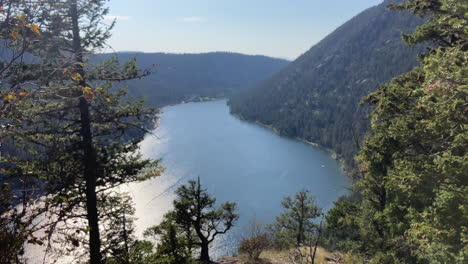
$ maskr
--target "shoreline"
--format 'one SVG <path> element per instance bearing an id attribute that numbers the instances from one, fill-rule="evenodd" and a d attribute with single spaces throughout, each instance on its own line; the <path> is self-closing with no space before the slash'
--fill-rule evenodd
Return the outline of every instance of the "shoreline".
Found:
<path id="1" fill-rule="evenodd" d="M 167 107 L 170 107 L 185 104 L 192 103 L 196 103 L 211 102 L 225 100 L 227 101 L 228 99 L 223 97 L 219 98 L 203 97 L 199 97 L 197 101 L 193 99 L 190 99 L 186 101 L 184 100 L 180 102 L 166 105 L 160 107 L 156 107 L 156 108 L 161 110 Z"/>
<path id="2" fill-rule="evenodd" d="M 348 174 L 348 170 L 344 163 L 344 161 L 336 152 L 331 149 L 325 147 L 315 142 L 312 142 L 302 138 L 298 137 L 293 137 L 282 135 L 278 129 L 270 125 L 267 125 L 257 120 L 253 121 L 245 119 L 241 115 L 233 113 L 230 108 L 229 103 L 229 98 L 210 98 L 210 100 L 198 101 L 184 101 L 174 104 L 167 105 L 159 108 L 161 110 L 159 114 L 162 114 L 162 110 L 167 107 L 175 106 L 190 103 L 198 103 L 218 101 L 226 100 L 227 107 L 229 108 L 229 114 L 241 121 L 249 123 L 254 124 L 267 129 L 279 136 L 299 141 L 303 143 L 320 149 L 328 153 L 332 159 L 338 161 L 340 170 L 348 179 L 352 179 Z"/>
<path id="3" fill-rule="evenodd" d="M 279 130 L 274 127 L 270 125 L 263 124 L 263 123 L 257 120 L 254 121 L 248 120 L 244 118 L 240 115 L 233 113 L 230 110 L 230 114 L 236 118 L 242 121 L 254 124 L 270 130 L 279 136 L 284 137 L 302 142 L 303 143 L 320 149 L 328 153 L 332 159 L 337 161 L 339 163 L 339 167 L 341 171 L 344 175 L 350 179 L 351 179 L 348 174 L 347 169 L 344 163 L 344 161 L 336 152 L 331 149 L 325 147 L 315 142 L 308 141 L 302 138 L 298 137 L 292 137 L 284 135 L 281 134 Z"/>

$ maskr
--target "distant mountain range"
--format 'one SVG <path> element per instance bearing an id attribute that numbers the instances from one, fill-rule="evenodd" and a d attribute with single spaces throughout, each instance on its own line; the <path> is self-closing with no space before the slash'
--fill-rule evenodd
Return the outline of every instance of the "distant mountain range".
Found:
<path id="1" fill-rule="evenodd" d="M 161 106 L 188 101 L 197 100 L 201 97 L 217 98 L 230 96 L 234 92 L 242 88 L 255 86 L 289 64 L 287 60 L 255 55 L 246 55 L 235 53 L 219 52 L 196 54 L 143 53 L 139 52 L 119 52 L 121 53 L 99 55 L 101 60 L 116 55 L 122 62 L 135 57 L 139 66 L 144 69 L 152 69 L 155 73 L 141 79 L 128 82 L 129 95 L 136 98 L 145 97 L 148 104 L 154 106 Z"/>
<path id="2" fill-rule="evenodd" d="M 345 162 L 348 168 L 354 168 L 354 157 L 357 152 L 358 146 L 368 128 L 367 113 L 368 109 L 359 104 L 362 97 L 375 90 L 378 86 L 394 77 L 410 70 L 418 64 L 416 57 L 422 47 L 410 48 L 401 41 L 401 34 L 411 32 L 414 28 L 422 23 L 421 19 L 412 15 L 388 10 L 387 5 L 394 1 L 384 1 L 383 3 L 364 11 L 347 22 L 278 73 L 252 89 L 246 89 L 234 95 L 230 101 L 231 112 L 247 120 L 259 122 L 277 129 L 281 134 L 317 143 L 336 152 Z"/>

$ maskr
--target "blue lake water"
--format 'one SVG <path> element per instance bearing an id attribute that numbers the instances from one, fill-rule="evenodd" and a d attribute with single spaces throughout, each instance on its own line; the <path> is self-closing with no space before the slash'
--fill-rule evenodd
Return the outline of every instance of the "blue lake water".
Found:
<path id="1" fill-rule="evenodd" d="M 257 125 L 240 120 L 230 115 L 226 101 L 209 102 L 184 104 L 164 108 L 158 126 L 153 135 L 148 135 L 141 145 L 141 151 L 145 157 L 156 159 L 162 158 L 166 171 L 162 176 L 152 180 L 129 186 L 136 206 L 137 230 L 140 235 L 148 227 L 159 223 L 164 213 L 171 209 L 175 188 L 191 179 L 200 177 L 202 185 L 217 199 L 218 204 L 225 201 L 233 201 L 237 203 L 240 215 L 236 228 L 217 240 L 213 250 L 215 256 L 229 255 L 236 246 L 243 229 L 251 219 L 270 224 L 282 210 L 280 202 L 285 195 L 291 195 L 305 188 L 315 195 L 318 205 L 326 210 L 331 207 L 336 199 L 347 192 L 346 188 L 350 183 L 340 170 L 338 162 L 330 157 L 330 153 L 308 144 L 295 140 L 279 136 L 270 130 Z"/>

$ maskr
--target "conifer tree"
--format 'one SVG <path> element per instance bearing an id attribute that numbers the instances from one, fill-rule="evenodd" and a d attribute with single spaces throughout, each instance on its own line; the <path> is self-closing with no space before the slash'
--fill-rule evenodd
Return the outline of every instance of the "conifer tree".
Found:
<path id="1" fill-rule="evenodd" d="M 460 0 L 438 0 L 424 1 L 410 0 L 401 4 L 393 5 L 394 9 L 407 10 L 427 18 L 427 22 L 410 35 L 405 35 L 404 39 L 411 45 L 429 41 L 434 44 L 421 57 L 421 66 L 408 73 L 394 79 L 367 97 L 365 101 L 373 105 L 373 111 L 371 115 L 372 131 L 360 152 L 361 168 L 364 173 L 364 178 L 359 184 L 363 190 L 363 199 L 361 211 L 361 232 L 369 255 L 373 257 L 376 263 L 466 263 L 468 252 L 467 238 L 468 212 L 465 205 L 468 198 L 468 165 L 467 156 L 468 136 L 466 127 L 468 123 L 467 107 L 468 89 L 468 2 Z"/>
<path id="2" fill-rule="evenodd" d="M 20 170 L 8 156 L 11 154 L 24 155 L 25 151 L 19 148 L 15 148 L 8 136 L 11 125 L 6 119 L 17 114 L 17 107 L 22 103 L 24 98 L 27 94 L 22 89 L 21 84 L 13 84 L 9 82 L 14 75 L 15 70 L 21 62 L 29 58 L 27 51 L 32 48 L 41 37 L 36 14 L 41 8 L 33 1 L 0 0 L 0 7 L 0 263 L 23 263 L 27 260 L 24 255 L 25 251 L 24 247 L 26 243 L 39 245 L 43 243 L 34 232 L 35 228 L 34 222 L 40 212 L 34 209 L 34 198 L 39 194 L 39 184 L 34 174 Z"/>
<path id="3" fill-rule="evenodd" d="M 295 247 L 301 247 L 306 239 L 306 235 L 316 232 L 317 227 L 313 220 L 321 215 L 322 211 L 316 204 L 315 200 L 308 190 L 303 190 L 296 193 L 294 197 L 288 196 L 284 197 L 281 203 L 284 209 L 284 212 L 276 218 L 276 221 L 273 226 L 273 229 L 277 232 L 285 231 L 291 234 L 295 238 Z"/>
<path id="4" fill-rule="evenodd" d="M 183 185 L 176 190 L 177 198 L 174 202 L 175 211 L 177 222 L 184 226 L 190 226 L 198 238 L 199 242 L 194 243 L 200 248 L 200 261 L 203 263 L 210 263 L 209 246 L 215 239 L 218 236 L 226 233 L 232 228 L 239 217 L 236 213 L 236 204 L 231 202 L 226 202 L 220 205 L 218 209 L 214 207 L 216 199 L 210 196 L 208 192 L 201 186 L 199 178 L 198 181 L 189 181 L 188 185 Z"/>
<path id="5" fill-rule="evenodd" d="M 203 189 L 198 178 L 198 181 L 189 181 L 187 185 L 180 186 L 176 191 L 177 198 L 173 202 L 174 206 L 174 210 L 165 215 L 163 222 L 159 225 L 151 228 L 147 231 L 147 234 L 157 235 L 162 239 L 164 243 L 159 243 L 156 250 L 157 256 L 160 261 L 169 259 L 169 263 L 178 263 L 177 259 L 183 263 L 191 263 L 193 250 L 199 250 L 199 261 L 202 263 L 211 263 L 209 251 L 209 247 L 218 236 L 225 234 L 233 227 L 239 216 L 236 212 L 236 204 L 232 202 L 226 202 L 221 204 L 219 208 L 215 208 L 216 199 L 209 194 L 206 189 Z"/>
<path id="6" fill-rule="evenodd" d="M 121 196 L 114 188 L 129 182 L 143 180 L 159 174 L 161 170 L 155 161 L 142 160 L 138 152 L 138 144 L 142 138 L 144 129 L 156 115 L 154 110 L 144 108 L 141 102 L 123 101 L 124 91 L 111 86 L 115 82 L 144 77 L 148 72 L 139 70 L 134 60 L 121 64 L 115 57 L 96 65 L 89 57 L 104 47 L 114 23 L 105 26 L 102 19 L 108 12 L 104 0 L 89 1 L 81 0 L 40 1 L 40 8 L 33 16 L 37 22 L 40 39 L 26 51 L 35 59 L 18 63 L 10 72 L 9 82 L 12 87 L 19 87 L 21 92 L 10 93 L 6 99 L 8 104 L 17 103 L 13 112 L 3 119 L 10 126 L 6 136 L 17 144 L 23 144 L 30 149 L 30 156 L 11 158 L 22 171 L 29 171 L 45 182 L 47 197 L 42 201 L 44 210 L 50 215 L 52 222 L 48 224 L 47 238 L 51 241 L 53 236 L 62 231 L 88 235 L 83 244 L 78 240 L 71 240 L 71 247 L 89 249 L 89 263 L 101 263 L 111 249 L 103 248 L 102 226 L 120 216 L 110 215 L 103 209 L 116 204 L 111 202 Z M 126 209 L 115 212 L 125 213 Z"/>
<path id="7" fill-rule="evenodd" d="M 185 227 L 180 225 L 180 221 L 177 220 L 175 211 L 170 211 L 169 213 L 165 214 L 163 220 L 159 225 L 151 227 L 145 231 L 144 235 L 146 238 L 150 238 L 154 241 L 157 241 L 154 254 L 155 263 L 186 264 L 195 263 L 195 262 L 192 256 L 193 252 L 194 242 L 192 235 L 196 235 L 190 226 Z"/>

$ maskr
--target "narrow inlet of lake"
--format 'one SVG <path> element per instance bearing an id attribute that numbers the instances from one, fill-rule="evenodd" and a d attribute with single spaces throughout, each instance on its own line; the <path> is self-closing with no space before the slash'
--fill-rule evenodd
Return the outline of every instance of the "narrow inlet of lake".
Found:
<path id="1" fill-rule="evenodd" d="M 282 212 L 281 201 L 285 195 L 292 195 L 303 189 L 308 189 L 314 195 L 319 206 L 327 210 L 332 206 L 334 201 L 346 193 L 350 182 L 340 170 L 340 164 L 331 157 L 329 153 L 321 149 L 299 141 L 279 136 L 272 131 L 254 124 L 242 121 L 230 115 L 226 101 L 183 104 L 164 108 L 158 126 L 153 135 L 148 135 L 141 144 L 141 150 L 145 158 L 162 159 L 162 163 L 166 170 L 162 176 L 145 182 L 131 185 L 130 192 L 134 199 L 137 220 L 136 224 L 139 237 L 145 229 L 160 222 L 164 214 L 172 208 L 172 202 L 175 197 L 174 192 L 177 187 L 199 177 L 204 188 L 217 199 L 217 204 L 227 201 L 237 202 L 240 218 L 234 229 L 224 236 L 220 236 L 214 247 L 214 256 L 217 257 L 232 253 L 236 249 L 240 237 L 248 222 L 253 219 L 267 224 L 272 222 Z"/>

